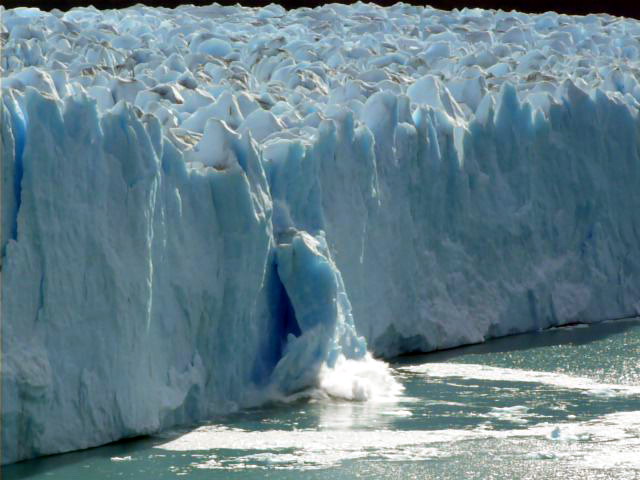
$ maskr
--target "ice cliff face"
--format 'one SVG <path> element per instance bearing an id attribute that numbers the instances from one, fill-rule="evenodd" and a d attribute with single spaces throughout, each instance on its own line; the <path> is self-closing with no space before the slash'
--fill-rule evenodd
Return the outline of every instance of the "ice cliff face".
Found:
<path id="1" fill-rule="evenodd" d="M 3 12 L 2 103 L 2 445 L 4 462 L 85 447 L 204 419 L 216 413 L 326 385 L 322 375 L 351 361 L 374 364 L 365 350 L 383 356 L 448 347 L 579 320 L 588 321 L 638 311 L 640 295 L 640 140 L 637 22 L 609 17 L 530 16 L 473 10 L 451 13 L 400 5 L 387 9 L 360 4 L 287 12 L 273 6 L 258 10 L 223 7 L 110 11 L 83 9 L 51 14 L 25 9 Z M 367 397 L 361 380 L 345 379 L 338 393 L 349 398 Z"/>
<path id="2" fill-rule="evenodd" d="M 269 189 L 261 162 L 249 138 L 227 138 L 231 161 L 224 167 L 188 171 L 181 153 L 163 138 L 158 121 L 151 116 L 138 119 L 133 109 L 123 104 L 99 118 L 94 102 L 84 98 L 68 98 L 61 109 L 54 101 L 31 89 L 23 99 L 27 143 L 18 160 L 10 110 L 19 108 L 8 94 L 3 112 L 5 165 L 20 171 L 20 182 L 5 210 L 7 223 L 17 222 L 16 233 L 7 239 L 3 261 L 3 454 L 8 461 L 45 453 L 70 450 L 168 427 L 295 392 L 314 384 L 323 365 L 331 366 L 342 353 L 353 359 L 364 358 L 365 342 L 355 334 L 344 287 L 322 237 L 296 232 L 276 243 L 272 233 Z M 14 179 L 5 175 L 5 185 Z"/>

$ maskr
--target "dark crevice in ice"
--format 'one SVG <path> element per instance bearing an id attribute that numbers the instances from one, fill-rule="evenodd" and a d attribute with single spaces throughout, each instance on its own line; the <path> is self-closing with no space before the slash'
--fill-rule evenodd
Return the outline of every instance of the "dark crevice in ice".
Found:
<path id="1" fill-rule="evenodd" d="M 277 271 L 277 262 L 273 260 L 266 284 L 269 301 L 270 323 L 262 348 L 262 352 L 254 369 L 253 378 L 254 384 L 265 385 L 269 380 L 272 372 L 284 354 L 289 335 L 297 337 L 302 334 L 290 299 Z"/>
<path id="2" fill-rule="evenodd" d="M 18 226 L 18 213 L 20 209 L 22 197 L 22 180 L 24 171 L 23 164 L 23 156 L 26 144 L 26 122 L 14 112 L 11 112 L 11 121 L 14 140 L 14 156 L 15 165 L 13 183 L 14 190 L 15 204 L 11 226 L 10 239 L 17 240 Z"/>

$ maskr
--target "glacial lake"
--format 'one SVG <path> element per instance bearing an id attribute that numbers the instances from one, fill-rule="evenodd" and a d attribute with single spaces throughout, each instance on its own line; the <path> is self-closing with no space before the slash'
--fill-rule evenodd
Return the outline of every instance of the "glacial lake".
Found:
<path id="1" fill-rule="evenodd" d="M 214 423 L 187 431 L 176 431 L 148 438 L 127 441 L 85 451 L 43 458 L 3 468 L 3 479 L 237 479 L 349 479 L 353 478 L 402 479 L 640 479 L 640 320 L 627 320 L 587 326 L 576 326 L 494 340 L 483 344 L 426 355 L 398 358 L 392 364 L 394 374 L 406 389 L 395 401 L 360 403 L 328 400 L 304 401 L 240 412 L 216 419 Z"/>

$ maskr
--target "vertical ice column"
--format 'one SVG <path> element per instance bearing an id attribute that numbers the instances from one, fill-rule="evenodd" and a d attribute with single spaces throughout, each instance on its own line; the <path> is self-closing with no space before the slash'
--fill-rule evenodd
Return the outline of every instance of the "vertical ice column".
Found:
<path id="1" fill-rule="evenodd" d="M 366 344 L 363 338 L 357 336 L 351 312 L 351 306 L 346 293 L 341 275 L 331 257 L 323 232 L 313 236 L 306 232 L 289 229 L 282 237 L 277 249 L 277 271 L 291 303 L 300 332 L 299 337 L 290 334 L 281 359 L 276 366 L 273 375 L 274 385 L 284 393 L 291 393 L 314 384 L 317 380 L 320 368 L 325 364 L 332 368 L 341 354 L 350 359 L 364 358 L 366 351 Z"/>

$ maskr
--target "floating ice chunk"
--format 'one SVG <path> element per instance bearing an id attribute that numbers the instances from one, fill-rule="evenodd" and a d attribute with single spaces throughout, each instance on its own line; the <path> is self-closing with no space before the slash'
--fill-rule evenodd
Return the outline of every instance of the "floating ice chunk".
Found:
<path id="1" fill-rule="evenodd" d="M 505 407 L 493 407 L 488 414 L 489 416 L 500 420 L 514 423 L 519 424 L 525 424 L 529 421 L 527 419 L 529 408 L 525 406 L 519 406 Z"/>

